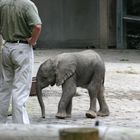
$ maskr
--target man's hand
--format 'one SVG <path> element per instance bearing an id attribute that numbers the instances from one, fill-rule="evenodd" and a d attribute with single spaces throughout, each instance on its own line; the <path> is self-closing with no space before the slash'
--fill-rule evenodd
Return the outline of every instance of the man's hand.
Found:
<path id="1" fill-rule="evenodd" d="M 39 23 L 38 25 L 34 25 L 32 33 L 32 36 L 29 38 L 27 38 L 28 43 L 33 46 L 35 46 L 41 31 L 41 25 Z"/>
<path id="2" fill-rule="evenodd" d="M 29 45 L 34 46 L 36 45 L 36 42 L 33 42 L 32 37 L 30 38 L 25 39 L 28 41 Z"/>

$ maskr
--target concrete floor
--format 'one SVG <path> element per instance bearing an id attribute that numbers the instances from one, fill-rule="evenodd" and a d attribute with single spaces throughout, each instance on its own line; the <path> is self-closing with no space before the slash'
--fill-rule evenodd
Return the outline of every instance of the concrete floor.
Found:
<path id="1" fill-rule="evenodd" d="M 43 90 L 44 95 L 43 99 L 45 103 L 46 109 L 46 118 L 44 119 L 41 118 L 40 106 L 39 105 L 36 96 L 30 97 L 27 104 L 27 108 L 32 125 L 33 124 L 47 124 L 70 125 L 72 124 L 80 126 L 93 126 L 97 120 L 103 125 L 108 126 L 112 126 L 131 127 L 136 128 L 140 127 L 140 88 L 139 84 L 140 82 L 140 50 L 121 50 L 95 49 L 103 58 L 105 62 L 106 68 L 105 90 L 105 94 L 108 105 L 110 109 L 110 116 L 102 118 L 103 117 L 98 117 L 94 119 L 88 119 L 85 117 L 85 113 L 88 109 L 89 105 L 89 98 L 86 90 L 79 88 L 77 90 L 80 96 L 74 97 L 73 102 L 73 106 L 72 117 L 64 120 L 60 120 L 55 118 L 55 114 L 57 110 L 58 103 L 60 99 L 62 90 L 61 91 L 61 87 L 49 87 Z M 41 63 L 42 63 L 47 59 L 56 55 L 63 52 L 68 52 L 81 51 L 82 49 L 53 49 L 49 50 L 34 50 L 35 58 L 35 64 L 33 77 L 36 76 L 36 73 Z M 9 116 L 9 122 L 11 120 Z M 97 107 L 98 109 L 98 104 Z"/>

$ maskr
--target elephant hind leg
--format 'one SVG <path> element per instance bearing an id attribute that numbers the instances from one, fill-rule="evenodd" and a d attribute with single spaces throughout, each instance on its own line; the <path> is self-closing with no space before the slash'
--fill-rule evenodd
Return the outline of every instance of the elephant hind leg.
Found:
<path id="1" fill-rule="evenodd" d="M 86 113 L 86 117 L 89 118 L 96 118 L 97 114 L 96 116 L 96 105 L 97 95 L 98 89 L 98 85 L 95 81 L 94 83 L 94 79 L 90 84 L 88 88 L 88 91 L 90 99 L 90 107 L 88 111 Z"/>
<path id="2" fill-rule="evenodd" d="M 90 89 L 88 89 L 88 90 L 90 98 L 90 107 L 88 111 L 87 111 L 85 115 L 86 115 L 87 118 L 96 118 L 97 114 L 96 116 L 96 99 L 97 97 L 95 87 L 94 87 Z"/>
<path id="3" fill-rule="evenodd" d="M 107 116 L 109 116 L 109 109 L 105 100 L 104 93 L 104 85 L 101 85 L 101 87 L 97 96 L 100 108 L 98 112 L 97 111 L 97 115 L 102 117 Z"/>
<path id="4" fill-rule="evenodd" d="M 101 116 L 101 113 L 104 114 L 108 115 L 106 114 L 108 114 L 107 111 L 108 113 L 107 108 L 108 110 L 103 94 L 103 88 L 102 88 L 104 83 L 103 78 L 104 80 L 104 70 L 102 69 L 99 68 L 101 67 L 97 67 L 93 76 L 89 85 L 88 86 L 88 90 L 90 98 L 90 107 L 86 114 L 86 117 L 90 118 L 94 118 L 98 115 L 96 112 L 96 104 L 97 98 L 98 98 L 100 106 L 100 111 L 98 113 L 100 113 Z"/>

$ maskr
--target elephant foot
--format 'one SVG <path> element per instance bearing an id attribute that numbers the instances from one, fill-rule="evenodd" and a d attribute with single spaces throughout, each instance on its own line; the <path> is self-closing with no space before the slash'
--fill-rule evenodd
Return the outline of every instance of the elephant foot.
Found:
<path id="1" fill-rule="evenodd" d="M 42 114 L 42 118 L 45 118 L 45 114 Z"/>
<path id="2" fill-rule="evenodd" d="M 93 111 L 90 110 L 86 112 L 86 117 L 89 118 L 96 118 L 97 114 L 96 116 L 96 113 Z"/>
<path id="3" fill-rule="evenodd" d="M 12 116 L 12 110 L 9 110 L 7 114 L 7 116 Z"/>
<path id="4" fill-rule="evenodd" d="M 97 116 L 103 117 L 108 116 L 109 116 L 110 112 L 109 114 L 108 108 L 107 110 L 102 110 L 104 111 L 101 110 L 97 112 Z"/>
<path id="5" fill-rule="evenodd" d="M 61 119 L 65 119 L 67 117 L 66 113 L 57 113 L 56 116 L 56 118 Z"/>
<path id="6" fill-rule="evenodd" d="M 67 116 L 67 118 L 71 118 L 71 114 L 67 114 L 66 118 Z"/>

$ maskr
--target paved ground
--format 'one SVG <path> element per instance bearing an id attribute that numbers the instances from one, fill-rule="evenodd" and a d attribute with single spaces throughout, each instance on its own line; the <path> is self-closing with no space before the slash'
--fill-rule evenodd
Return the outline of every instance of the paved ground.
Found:
<path id="1" fill-rule="evenodd" d="M 102 118 L 103 117 L 98 117 L 95 119 L 86 119 L 85 114 L 89 107 L 89 98 L 86 90 L 84 89 L 78 88 L 77 91 L 80 95 L 73 98 L 73 105 L 72 118 L 68 118 L 64 120 L 60 120 L 55 118 L 55 114 L 57 111 L 57 107 L 61 94 L 61 87 L 49 87 L 43 90 L 44 96 L 43 98 L 46 105 L 46 118 L 42 119 L 39 105 L 36 96 L 30 97 L 27 106 L 30 118 L 32 124 L 63 124 L 70 125 L 75 124 L 73 125 L 88 126 L 93 126 L 96 120 L 99 120 L 102 125 L 111 126 L 120 126 L 133 127 L 135 128 L 140 127 L 140 84 L 139 86 L 140 80 L 140 50 L 99 50 L 98 48 L 97 52 L 102 56 L 105 61 L 106 68 L 105 93 L 106 99 L 110 109 L 110 116 Z M 38 68 L 40 64 L 48 58 L 60 53 L 65 52 L 82 51 L 75 49 L 61 49 L 55 50 L 34 50 L 35 56 L 35 65 L 34 72 L 33 76 L 35 76 Z M 10 116 L 9 119 L 10 121 Z"/>

